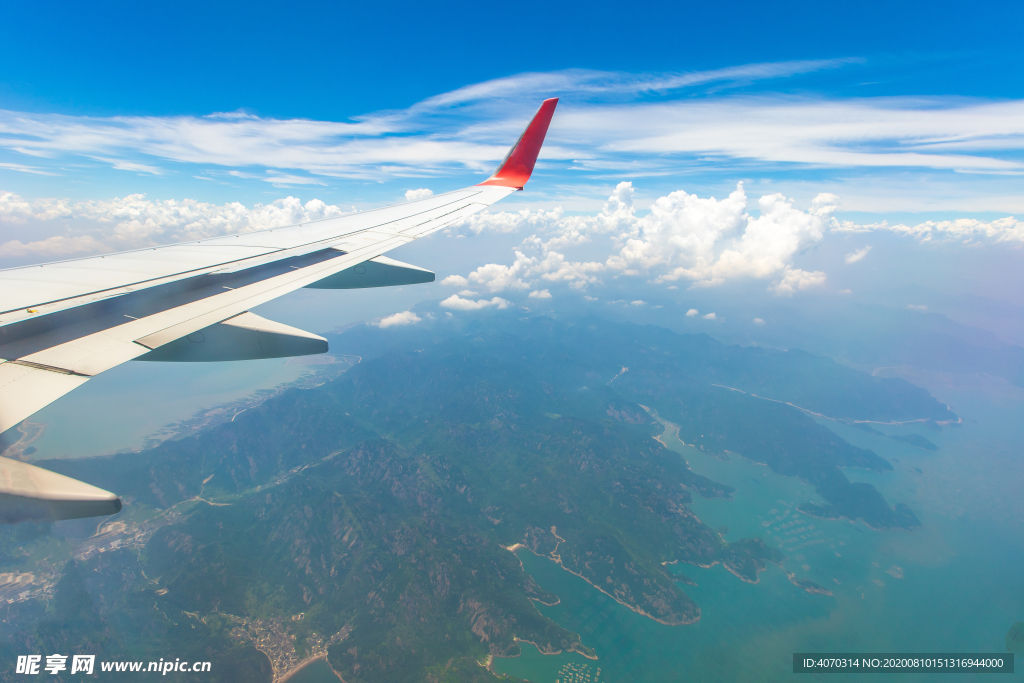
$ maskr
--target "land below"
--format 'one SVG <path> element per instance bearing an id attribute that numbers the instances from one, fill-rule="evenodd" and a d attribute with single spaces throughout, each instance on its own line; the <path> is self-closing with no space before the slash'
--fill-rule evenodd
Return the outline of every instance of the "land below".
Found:
<path id="1" fill-rule="evenodd" d="M 112 519 L 0 529 L 0 571 L 18 577 L 0 624 L 0 660 L 11 662 L 25 651 L 89 652 L 103 659 L 156 659 L 167 654 L 215 662 L 210 680 L 280 681 L 303 662 L 322 656 L 347 681 L 484 681 L 487 657 L 515 655 L 524 641 L 544 652 L 576 651 L 590 658 L 600 654 L 536 608 L 559 600 L 527 574 L 510 547 L 548 558 L 638 614 L 679 629 L 700 620 L 700 607 L 668 565 L 723 566 L 739 580 L 754 584 L 769 563 L 784 564 L 785 555 L 754 536 L 729 543 L 691 512 L 693 496 L 729 499 L 733 489 L 697 474 L 655 438 L 664 431 L 647 407 L 679 427 L 680 439 L 708 453 L 736 453 L 812 484 L 826 503 L 804 506 L 809 514 L 862 520 L 875 528 L 912 528 L 920 523 L 909 507 L 888 502 L 872 485 L 848 481 L 842 470 L 854 466 L 884 472 L 892 465 L 871 451 L 854 447 L 789 403 L 848 420 L 956 420 L 928 393 L 902 380 L 875 378 L 811 354 L 725 346 L 708 337 L 590 319 L 573 322 L 495 317 L 458 330 L 353 328 L 331 339 L 332 350 L 363 361 L 331 381 L 280 392 L 233 415 L 142 452 L 39 464 L 122 494 L 126 509 Z M 792 577 L 807 592 L 829 592 L 814 583 Z"/>

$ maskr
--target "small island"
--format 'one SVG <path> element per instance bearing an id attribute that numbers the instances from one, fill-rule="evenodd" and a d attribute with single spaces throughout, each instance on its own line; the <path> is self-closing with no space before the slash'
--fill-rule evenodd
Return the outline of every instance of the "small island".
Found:
<path id="1" fill-rule="evenodd" d="M 809 593 L 829 596 L 833 596 L 832 592 L 816 583 L 808 579 L 800 579 L 796 577 L 795 573 L 787 573 L 787 577 L 791 583 Z"/>

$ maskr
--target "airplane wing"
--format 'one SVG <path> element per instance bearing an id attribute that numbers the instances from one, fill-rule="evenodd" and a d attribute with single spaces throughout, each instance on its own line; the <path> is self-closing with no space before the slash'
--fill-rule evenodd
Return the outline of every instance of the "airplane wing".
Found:
<path id="1" fill-rule="evenodd" d="M 532 172 L 558 100 L 554 97 L 543 104 L 493 176 L 478 185 L 386 208 L 287 227 L 28 267 L 0 270 L 0 433 L 5 431 L 102 372 L 130 360 L 177 361 L 223 361 L 313 354 L 327 351 L 326 339 L 258 316 L 249 309 L 303 287 L 338 289 L 399 285 L 434 281 L 433 272 L 382 256 L 389 250 L 433 233 L 487 207 L 524 186 Z M 116 495 L 14 459 L 0 457 L 0 521 L 14 522 L 26 519 L 64 519 L 116 513 L 122 506 Z"/>

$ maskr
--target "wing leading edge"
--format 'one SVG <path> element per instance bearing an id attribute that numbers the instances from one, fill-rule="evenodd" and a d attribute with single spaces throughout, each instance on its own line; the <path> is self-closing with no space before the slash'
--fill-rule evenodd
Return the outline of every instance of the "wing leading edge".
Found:
<path id="1" fill-rule="evenodd" d="M 195 361 L 234 360 L 326 352 L 326 339 L 255 316 L 249 309 L 300 288 L 361 288 L 434 281 L 433 272 L 382 256 L 387 251 L 433 233 L 487 207 L 523 187 L 531 175 L 557 103 L 555 98 L 545 101 L 495 173 L 479 185 L 396 206 L 282 228 L 62 262 L 0 271 L 0 432 L 4 432 L 98 374 L 130 360 Z M 0 457 L 0 522 L 65 519 L 117 513 L 122 507 L 117 495 L 16 460 Z"/>

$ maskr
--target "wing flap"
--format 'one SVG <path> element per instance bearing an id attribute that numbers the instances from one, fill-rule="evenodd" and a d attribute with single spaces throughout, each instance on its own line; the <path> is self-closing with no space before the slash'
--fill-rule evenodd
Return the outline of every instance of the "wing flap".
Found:
<path id="1" fill-rule="evenodd" d="M 306 288 L 321 289 L 353 289 L 408 285 L 432 282 L 436 279 L 432 271 L 383 256 L 379 256 L 345 269 L 323 279 L 307 285 Z"/>
<path id="2" fill-rule="evenodd" d="M 0 363 L 0 433 L 18 424 L 40 409 L 86 382 L 89 377 L 55 369 L 47 369 L 22 363 L 9 361 Z"/>
<path id="3" fill-rule="evenodd" d="M 141 361 L 181 362 L 213 362 L 287 357 L 327 353 L 329 344 L 326 339 L 303 330 L 263 318 L 250 312 L 245 313 L 189 334 L 141 356 L 135 359 Z"/>

